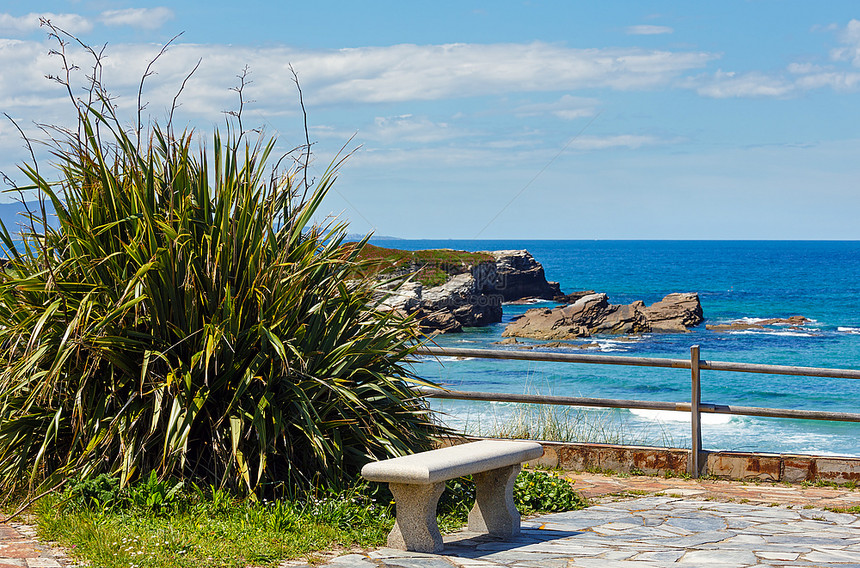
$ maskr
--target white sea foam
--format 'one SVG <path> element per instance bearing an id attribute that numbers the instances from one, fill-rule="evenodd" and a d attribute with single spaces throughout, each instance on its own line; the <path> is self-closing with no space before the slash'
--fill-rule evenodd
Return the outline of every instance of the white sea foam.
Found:
<path id="1" fill-rule="evenodd" d="M 731 335 L 770 335 L 777 336 L 800 337 L 812 337 L 816 334 L 800 331 L 782 330 L 780 331 L 763 329 L 758 330 L 739 330 L 726 332 Z"/>
<path id="2" fill-rule="evenodd" d="M 602 352 L 623 352 L 629 350 L 629 347 L 622 342 L 612 341 L 598 341 L 598 349 Z"/>
<path id="3" fill-rule="evenodd" d="M 660 422 L 690 422 L 690 413 L 677 411 L 668 411 L 644 409 L 631 409 L 630 412 L 635 415 L 648 420 Z M 732 417 L 729 415 L 704 413 L 700 415 L 701 424 L 725 424 L 731 421 Z"/>
<path id="4" fill-rule="evenodd" d="M 541 303 L 548 303 L 549 301 L 544 299 L 538 298 L 530 298 L 526 299 L 508 302 L 503 302 L 502 304 L 503 306 L 516 305 L 531 305 Z"/>
<path id="5" fill-rule="evenodd" d="M 469 357 L 449 356 L 441 356 L 443 357 L 433 358 L 443 362 L 462 361 L 473 360 L 477 358 L 473 357 Z"/>
<path id="6" fill-rule="evenodd" d="M 837 331 L 850 334 L 856 334 L 860 335 L 860 327 L 839 327 L 838 326 Z"/>

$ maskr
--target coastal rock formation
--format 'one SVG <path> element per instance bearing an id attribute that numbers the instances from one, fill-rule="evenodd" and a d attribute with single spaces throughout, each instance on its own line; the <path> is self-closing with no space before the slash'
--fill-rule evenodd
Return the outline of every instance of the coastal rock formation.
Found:
<path id="1" fill-rule="evenodd" d="M 704 320 L 702 308 L 697 293 L 674 293 L 668 295 L 661 300 L 648 307 L 641 307 L 652 332 L 686 332 L 688 328 L 698 325 Z"/>
<path id="2" fill-rule="evenodd" d="M 388 254 L 416 254 L 418 259 L 412 258 L 378 274 L 381 279 L 415 274 L 426 279 L 443 277 L 443 283 L 433 286 L 427 286 L 412 280 L 397 280 L 380 289 L 381 309 L 396 310 L 409 314 L 415 314 L 423 331 L 458 332 L 464 327 L 483 326 L 502 321 L 502 302 L 534 298 L 551 299 L 561 294 L 558 283 L 546 281 L 543 268 L 528 251 L 522 250 L 470 253 L 442 250 L 409 252 L 390 249 L 377 249 Z"/>
<path id="3" fill-rule="evenodd" d="M 537 308 L 529 310 L 521 317 L 508 325 L 503 334 L 504 337 L 521 337 L 546 340 L 562 340 L 601 334 L 613 335 L 642 333 L 655 331 L 664 332 L 687 331 L 688 327 L 696 326 L 703 321 L 702 311 L 697 294 L 671 294 L 649 307 L 639 300 L 628 305 L 610 304 L 606 294 L 598 293 L 584 296 L 572 304 L 552 309 L 546 308 Z"/>
<path id="4" fill-rule="evenodd" d="M 593 290 L 587 290 L 585 291 L 580 291 L 574 292 L 567 294 L 563 294 L 556 296 L 552 298 L 554 302 L 565 304 L 571 304 L 586 296 L 591 295 L 597 292 Z"/>
<path id="5" fill-rule="evenodd" d="M 789 326 L 790 329 L 799 329 L 811 320 L 803 316 L 797 315 L 786 318 L 771 318 L 767 319 L 746 321 L 742 320 L 723 324 L 706 325 L 706 329 L 719 332 L 763 329 L 767 329 L 767 326 L 779 325 L 784 326 Z"/>
<path id="6" fill-rule="evenodd" d="M 491 277 L 493 273 L 484 264 L 473 268 L 473 273 L 463 273 L 455 275 L 441 285 L 428 288 L 417 282 L 396 282 L 380 288 L 381 310 L 395 310 L 408 314 L 415 313 L 422 331 L 458 332 L 462 331 L 462 327 L 481 326 L 501 321 L 502 313 L 502 301 L 499 295 L 492 296 L 480 293 L 479 278 Z M 489 263 L 491 269 L 494 263 Z"/>
<path id="7" fill-rule="evenodd" d="M 492 263 L 476 266 L 471 274 L 458 274 L 443 284 L 423 291 L 420 306 L 421 310 L 428 313 L 442 312 L 449 312 L 463 327 L 482 326 L 501 321 L 502 313 L 501 296 L 482 293 L 480 283 L 482 279 L 493 276 Z"/>
<path id="8" fill-rule="evenodd" d="M 545 277 L 544 269 L 527 250 L 502 250 L 500 251 L 488 251 L 496 258 L 495 269 L 497 279 L 493 282 L 486 281 L 492 288 L 495 293 L 501 294 L 503 301 L 510 302 L 530 298 L 536 298 L 550 300 L 561 294 L 558 282 L 548 282 Z"/>

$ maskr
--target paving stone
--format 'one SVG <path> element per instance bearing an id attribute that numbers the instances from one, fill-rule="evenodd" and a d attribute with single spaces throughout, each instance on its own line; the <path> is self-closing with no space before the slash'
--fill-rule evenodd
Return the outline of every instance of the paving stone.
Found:
<path id="1" fill-rule="evenodd" d="M 400 568 L 452 568 L 453 564 L 447 560 L 444 556 L 440 556 L 434 555 L 434 556 L 415 558 L 388 558 L 381 560 L 384 566 Z"/>
<path id="2" fill-rule="evenodd" d="M 572 559 L 569 565 L 572 568 L 655 568 L 655 564 L 651 562 L 644 562 L 629 560 L 614 561 L 601 558 L 594 558 L 592 559 Z"/>
<path id="3" fill-rule="evenodd" d="M 756 551 L 755 553 L 757 557 L 766 560 L 793 561 L 796 561 L 799 556 L 799 553 L 781 552 L 776 552 Z"/>
<path id="4" fill-rule="evenodd" d="M 680 517 L 673 517 L 666 520 L 665 524 L 682 528 L 692 532 L 711 531 L 717 531 L 727 529 L 727 524 L 723 519 L 711 517 L 700 518 Z"/>
<path id="5" fill-rule="evenodd" d="M 649 551 L 645 552 L 642 552 L 636 555 L 633 559 L 639 561 L 656 562 L 661 564 L 674 563 L 686 553 L 683 551 Z"/>
<path id="6" fill-rule="evenodd" d="M 351 554 L 338 557 L 329 562 L 328 566 L 339 568 L 376 568 L 376 564 L 366 556 L 358 554 Z"/>
<path id="7" fill-rule="evenodd" d="M 727 550 L 692 550 L 685 553 L 678 562 L 680 564 L 692 564 L 698 566 L 737 566 L 739 567 L 753 565 L 757 564 L 757 558 L 752 552 Z"/>
<path id="8" fill-rule="evenodd" d="M 602 555 L 602 559 L 603 558 L 607 560 L 614 561 L 626 560 L 637 554 L 637 552 L 632 550 L 617 550 L 611 550 Z"/>
<path id="9" fill-rule="evenodd" d="M 38 557 L 36 558 L 28 558 L 26 562 L 28 568 L 61 568 L 61 564 L 56 560 L 52 558 L 42 557 Z"/>
<path id="10" fill-rule="evenodd" d="M 860 552 L 855 552 L 835 549 L 831 550 L 825 550 L 819 549 L 804 555 L 803 558 L 812 562 L 828 562 L 833 563 L 860 562 Z"/>
<path id="11" fill-rule="evenodd" d="M 719 542 L 736 535 L 733 533 L 712 531 L 714 532 L 705 532 L 683 537 L 648 539 L 640 539 L 643 543 L 674 548 L 692 548 L 703 544 Z"/>
<path id="12" fill-rule="evenodd" d="M 807 546 L 829 546 L 838 547 L 847 546 L 848 543 L 843 539 L 820 537 L 805 535 L 801 538 L 796 535 L 781 535 L 764 535 L 765 540 L 770 544 L 796 544 L 801 543 Z"/>

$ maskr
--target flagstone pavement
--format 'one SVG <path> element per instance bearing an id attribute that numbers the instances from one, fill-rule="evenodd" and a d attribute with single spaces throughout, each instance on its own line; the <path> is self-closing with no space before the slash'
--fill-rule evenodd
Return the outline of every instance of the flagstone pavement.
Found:
<path id="1" fill-rule="evenodd" d="M 570 475 L 579 491 L 594 505 L 582 510 L 524 519 L 522 535 L 507 542 L 464 531 L 445 536 L 446 548 L 442 554 L 409 553 L 385 548 L 335 557 L 322 555 L 324 568 L 535 568 L 705 566 L 719 568 L 758 566 L 829 567 L 860 568 L 860 515 L 832 511 L 860 506 L 860 491 L 838 488 L 763 483 L 672 479 L 642 476 L 621 477 L 585 473 Z M 62 551 L 38 540 L 32 527 L 23 523 L 0 524 L 0 568 L 58 568 L 72 565 Z M 303 565 L 302 560 L 283 563 L 284 567 Z"/>

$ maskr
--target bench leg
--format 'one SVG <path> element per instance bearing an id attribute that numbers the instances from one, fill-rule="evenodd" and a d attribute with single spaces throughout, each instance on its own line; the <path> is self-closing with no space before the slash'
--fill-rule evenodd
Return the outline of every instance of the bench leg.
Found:
<path id="1" fill-rule="evenodd" d="M 438 500 L 445 488 L 445 483 L 437 483 L 425 485 L 388 483 L 396 503 L 396 522 L 388 537 L 388 546 L 396 549 L 423 552 L 440 552 L 443 548 L 443 541 L 436 522 L 436 512 Z"/>
<path id="2" fill-rule="evenodd" d="M 468 517 L 468 527 L 470 531 L 479 532 L 487 532 L 495 536 L 508 537 L 520 534 L 520 515 L 515 506 L 513 498 L 513 489 L 517 475 L 521 469 L 521 464 L 491 470 L 473 475 L 476 486 L 476 502 Z"/>

